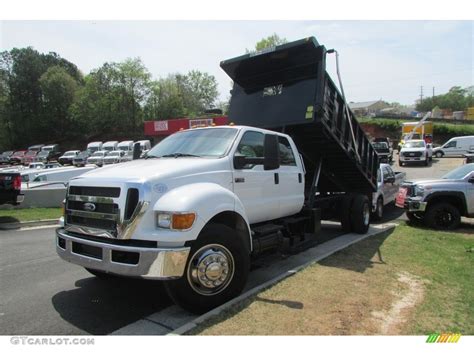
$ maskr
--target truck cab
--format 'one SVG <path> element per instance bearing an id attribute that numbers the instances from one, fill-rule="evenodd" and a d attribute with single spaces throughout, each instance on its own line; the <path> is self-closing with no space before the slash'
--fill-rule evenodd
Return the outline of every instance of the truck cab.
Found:
<path id="1" fill-rule="evenodd" d="M 108 141 L 104 143 L 102 147 L 102 150 L 110 152 L 116 150 L 117 150 L 118 145 L 118 141 Z"/>

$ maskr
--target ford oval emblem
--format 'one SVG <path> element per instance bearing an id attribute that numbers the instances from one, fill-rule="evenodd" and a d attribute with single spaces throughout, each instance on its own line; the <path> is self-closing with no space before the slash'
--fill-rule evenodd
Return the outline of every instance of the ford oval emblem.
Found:
<path id="1" fill-rule="evenodd" d="M 96 210 L 96 205 L 92 203 L 84 203 L 83 207 L 84 209 L 84 210 L 93 212 L 94 211 Z"/>

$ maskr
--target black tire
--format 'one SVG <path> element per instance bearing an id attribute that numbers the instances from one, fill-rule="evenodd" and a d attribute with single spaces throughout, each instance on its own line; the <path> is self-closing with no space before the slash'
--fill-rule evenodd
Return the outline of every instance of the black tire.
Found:
<path id="1" fill-rule="evenodd" d="M 376 204 L 376 208 L 372 215 L 373 220 L 378 221 L 380 221 L 383 217 L 383 209 L 384 207 L 383 202 L 383 198 L 381 197 L 380 196 L 377 200 Z"/>
<path id="2" fill-rule="evenodd" d="M 351 223 L 352 227 L 352 231 L 359 234 L 364 234 L 368 231 L 370 223 L 370 205 L 369 200 L 366 195 L 359 194 L 354 197 L 352 203 L 352 207 L 350 213 Z"/>
<path id="3" fill-rule="evenodd" d="M 180 279 L 166 281 L 164 285 L 169 296 L 176 304 L 193 313 L 204 313 L 232 299 L 241 293 L 246 283 L 250 267 L 250 255 L 245 243 L 232 228 L 222 224 L 211 224 L 203 229 L 198 238 L 193 244 L 186 265 L 184 274 Z M 221 274 L 209 276 L 207 272 L 209 265 L 217 267 L 212 272 Z M 202 283 L 209 282 L 209 284 L 222 282 L 219 286 L 208 287 Z M 228 261 L 225 265 L 222 260 Z"/>
<path id="4" fill-rule="evenodd" d="M 341 220 L 341 226 L 344 232 L 349 233 L 352 231 L 352 227 L 350 215 L 351 205 L 352 207 L 352 201 L 354 196 L 351 194 L 346 194 L 343 198 L 341 205 L 341 212 L 342 212 L 340 220 Z"/>
<path id="5" fill-rule="evenodd" d="M 110 280 L 115 279 L 120 277 L 120 276 L 112 274 L 107 273 L 103 271 L 98 270 L 94 269 L 86 268 L 84 269 L 86 270 L 93 275 L 102 280 Z"/>
<path id="6" fill-rule="evenodd" d="M 445 154 L 441 151 L 439 151 L 435 153 L 435 156 L 438 158 L 442 158 L 444 155 Z"/>
<path id="7" fill-rule="evenodd" d="M 434 229 L 448 230 L 452 230 L 457 228 L 461 221 L 461 217 L 459 209 L 451 204 L 449 203 L 441 202 L 433 205 L 429 207 L 424 219 L 427 226 Z"/>
<path id="8" fill-rule="evenodd" d="M 418 224 L 422 222 L 424 218 L 424 214 L 423 213 L 415 212 L 406 212 L 406 215 L 410 223 L 414 224 Z"/>
<path id="9" fill-rule="evenodd" d="M 429 159 L 427 154 L 425 157 L 424 166 L 429 166 Z"/>

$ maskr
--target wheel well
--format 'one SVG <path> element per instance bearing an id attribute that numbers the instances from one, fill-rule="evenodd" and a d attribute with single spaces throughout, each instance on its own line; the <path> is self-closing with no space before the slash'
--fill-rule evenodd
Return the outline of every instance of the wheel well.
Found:
<path id="1" fill-rule="evenodd" d="M 461 198 L 457 196 L 447 195 L 438 195 L 440 196 L 435 196 L 430 199 L 429 199 L 427 208 L 437 203 L 449 203 L 456 207 L 460 212 L 461 214 L 465 214 L 465 206 L 464 202 Z"/>
<path id="2" fill-rule="evenodd" d="M 252 248 L 251 243 L 251 239 L 249 234 L 249 230 L 246 222 L 243 217 L 239 214 L 233 211 L 225 211 L 216 215 L 210 220 L 209 220 L 207 224 L 216 223 L 223 224 L 235 230 L 240 238 L 243 240 L 248 251 L 250 255 Z"/>

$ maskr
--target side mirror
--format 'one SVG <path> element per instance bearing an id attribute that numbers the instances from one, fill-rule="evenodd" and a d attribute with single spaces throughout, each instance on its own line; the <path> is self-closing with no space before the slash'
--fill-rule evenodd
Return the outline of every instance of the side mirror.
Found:
<path id="1" fill-rule="evenodd" d="M 271 134 L 266 134 L 264 142 L 264 170 L 274 170 L 280 167 L 279 155 L 278 136 Z"/>
<path id="2" fill-rule="evenodd" d="M 139 159 L 141 154 L 140 143 L 134 143 L 133 150 L 133 160 Z"/>

